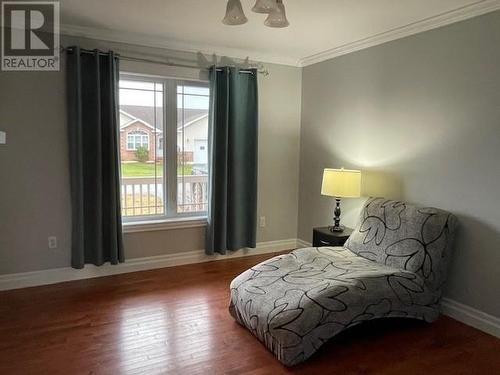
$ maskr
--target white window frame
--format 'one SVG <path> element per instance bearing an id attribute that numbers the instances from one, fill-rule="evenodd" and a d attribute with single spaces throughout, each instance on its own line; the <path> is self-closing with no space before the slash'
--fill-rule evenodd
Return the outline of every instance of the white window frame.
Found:
<path id="1" fill-rule="evenodd" d="M 195 222 L 196 226 L 206 225 L 207 211 L 203 211 L 184 213 L 177 213 L 177 111 L 177 85 L 196 85 L 202 87 L 208 87 L 208 80 L 181 79 L 133 73 L 120 72 L 120 80 L 147 82 L 158 83 L 163 85 L 163 148 L 163 162 L 164 160 L 163 180 L 164 214 L 154 215 L 130 216 L 122 216 L 122 220 L 124 225 L 124 232 L 148 231 L 150 226 L 151 230 L 170 229 L 177 229 L 179 226 L 175 223 L 180 223 L 182 227 L 192 227 L 187 221 Z M 168 110 L 168 108 L 175 108 L 175 110 Z M 144 229 L 137 229 L 143 225 Z M 174 126 L 168 126 L 168 124 L 174 124 Z M 156 128 L 156 123 L 152 125 Z"/>
<path id="2" fill-rule="evenodd" d="M 137 151 L 138 144 L 137 141 L 136 137 L 139 136 L 141 137 L 141 142 L 140 140 L 139 146 L 143 146 L 144 144 L 143 139 L 145 136 L 146 140 L 146 147 L 149 152 L 150 146 L 150 139 L 149 134 L 145 131 L 141 129 L 134 129 L 126 133 L 126 150 L 129 151 Z M 129 141 L 129 137 L 133 137 L 134 141 L 132 142 L 134 147 L 130 148 L 129 146 L 130 142 Z"/>

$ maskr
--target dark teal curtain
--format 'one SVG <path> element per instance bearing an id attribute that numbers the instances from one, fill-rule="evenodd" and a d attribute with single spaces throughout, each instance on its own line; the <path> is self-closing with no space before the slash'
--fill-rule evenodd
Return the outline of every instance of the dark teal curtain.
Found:
<path id="1" fill-rule="evenodd" d="M 254 248 L 256 244 L 257 186 L 258 117 L 258 104 L 257 71 L 253 69 L 245 71 L 230 67 L 218 68 L 213 67 L 210 72 L 209 157 L 209 195 L 208 222 L 206 238 L 206 254 L 225 254 L 226 250 L 236 250 L 247 247 Z"/>
<path id="2" fill-rule="evenodd" d="M 69 137 L 72 214 L 72 268 L 83 268 L 86 263 L 101 265 L 106 262 L 117 264 L 124 261 L 120 201 L 120 186 L 118 90 L 119 71 L 118 60 L 112 52 L 88 51 L 72 46 L 67 52 L 68 133 Z"/>

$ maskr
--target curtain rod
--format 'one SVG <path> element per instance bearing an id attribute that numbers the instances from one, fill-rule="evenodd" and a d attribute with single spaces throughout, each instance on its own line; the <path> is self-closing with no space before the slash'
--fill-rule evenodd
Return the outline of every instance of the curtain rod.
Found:
<path id="1" fill-rule="evenodd" d="M 123 60 L 133 61 L 140 62 L 151 63 L 169 66 L 188 68 L 195 69 L 199 69 L 208 71 L 210 69 L 206 67 L 201 67 L 187 64 L 175 63 L 167 61 L 162 61 L 123 55 L 119 54 L 114 55 L 118 57 Z M 265 76 L 269 76 L 269 72 L 266 68 L 261 68 L 256 71 Z M 73 52 L 73 47 L 61 47 L 61 52 Z M 240 73 L 251 74 L 254 72 L 251 70 L 243 68 L 239 70 Z M 81 52 L 90 54 L 94 54 L 96 50 L 80 49 Z M 106 55 L 106 52 L 98 51 L 99 54 Z M 216 71 L 222 71 L 222 69 L 217 68 Z M 236 67 L 235 65 L 231 67 Z"/>

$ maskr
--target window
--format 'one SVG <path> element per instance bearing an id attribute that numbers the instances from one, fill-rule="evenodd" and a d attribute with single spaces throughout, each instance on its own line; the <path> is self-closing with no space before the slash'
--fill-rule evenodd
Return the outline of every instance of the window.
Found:
<path id="1" fill-rule="evenodd" d="M 207 152 L 209 89 L 205 82 L 187 81 L 122 74 L 120 78 L 120 96 L 121 172 L 121 192 L 122 214 L 125 222 L 192 216 L 206 216 L 208 195 L 208 156 Z"/>
<path id="2" fill-rule="evenodd" d="M 139 130 L 134 130 L 136 131 L 132 131 L 127 134 L 127 150 L 137 150 L 139 147 L 148 149 L 149 151 L 149 136 L 146 132 Z"/>
<path id="3" fill-rule="evenodd" d="M 200 141 L 207 146 L 208 128 L 209 87 L 186 82 L 178 84 L 176 88 L 177 96 L 177 145 L 178 149 L 177 166 L 179 182 L 178 187 L 178 196 L 177 213 L 185 213 L 195 211 L 207 211 L 207 190 L 206 185 L 208 181 L 208 156 L 206 148 L 200 149 L 198 142 Z"/>

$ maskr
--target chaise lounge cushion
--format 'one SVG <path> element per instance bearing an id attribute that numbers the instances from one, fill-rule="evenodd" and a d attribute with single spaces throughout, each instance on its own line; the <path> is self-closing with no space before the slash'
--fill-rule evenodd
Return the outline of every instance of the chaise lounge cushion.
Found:
<path id="1" fill-rule="evenodd" d="M 403 202 L 387 200 L 380 198 L 371 198 L 365 205 L 355 229 L 344 246 L 357 254 L 368 259 L 400 269 L 404 269 L 416 273 L 423 278 L 430 288 L 438 291 L 445 281 L 448 263 L 450 258 L 456 224 L 456 218 L 448 212 L 436 208 L 420 207 Z"/>
<path id="2" fill-rule="evenodd" d="M 290 366 L 301 362 L 308 358 L 327 340 L 347 328 L 367 320 L 388 317 L 404 317 L 421 319 L 432 323 L 439 315 L 440 287 L 444 279 L 445 266 L 440 265 L 448 256 L 454 220 L 450 214 L 434 209 L 423 209 L 405 204 L 403 210 L 398 202 L 372 199 L 365 205 L 358 225 L 344 248 L 338 247 L 305 248 L 272 258 L 255 266 L 241 274 L 232 281 L 230 312 L 236 320 L 247 328 L 274 353 L 283 364 Z M 387 231 L 398 232 L 376 238 L 382 227 L 372 216 L 380 217 Z M 423 265 L 427 256 L 431 258 L 432 266 L 430 271 Z M 392 241 L 404 243 L 400 250 Z M 364 257 L 366 251 L 373 261 Z M 354 251 L 347 248 L 350 243 Z M 445 235 L 446 241 L 439 239 Z M 424 214 L 424 218 L 415 218 Z M 427 224 L 433 228 L 424 228 Z"/>

